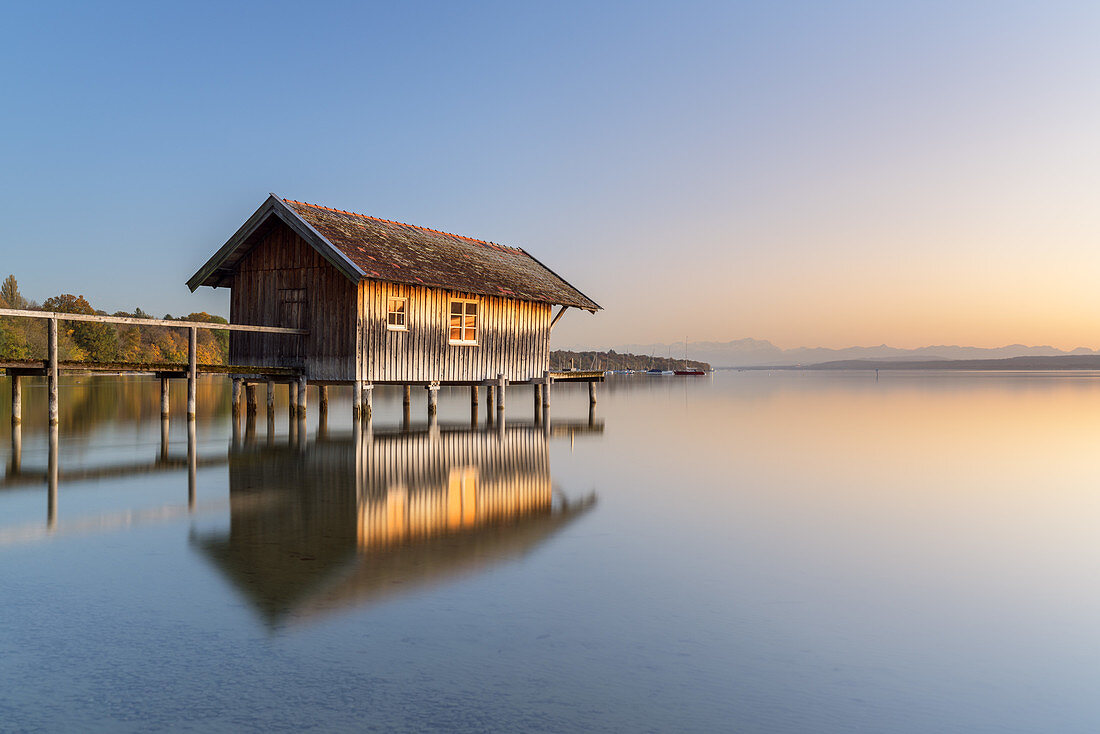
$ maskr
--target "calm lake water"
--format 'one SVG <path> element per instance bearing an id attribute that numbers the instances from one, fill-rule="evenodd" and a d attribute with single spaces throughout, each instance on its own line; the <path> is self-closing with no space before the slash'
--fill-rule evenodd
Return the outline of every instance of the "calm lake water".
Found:
<path id="1" fill-rule="evenodd" d="M 152 380 L 63 378 L 56 496 L 51 500 L 45 475 L 49 462 L 43 386 L 26 385 L 19 465 L 14 466 L 6 400 L 0 410 L 4 480 L 0 484 L 0 731 L 303 730 L 926 732 L 1096 732 L 1100 724 L 1100 374 L 882 373 L 723 372 L 712 378 L 621 378 L 600 387 L 600 403 L 590 417 L 584 386 L 555 386 L 549 431 L 533 420 L 530 387 L 509 389 L 505 424 L 471 429 L 468 391 L 442 390 L 438 431 L 427 425 L 424 393 L 414 390 L 413 423 L 403 431 L 400 393 L 379 387 L 372 433 L 353 432 L 348 393 L 335 391 L 326 428 L 320 428 L 314 393 L 305 430 L 290 429 L 282 387 L 272 434 L 261 405 L 258 423 L 233 434 L 225 382 L 202 383 L 193 478 L 189 477 L 187 424 L 173 417 L 163 452 L 158 387 Z M 173 395 L 175 415 L 182 415 L 182 382 Z"/>

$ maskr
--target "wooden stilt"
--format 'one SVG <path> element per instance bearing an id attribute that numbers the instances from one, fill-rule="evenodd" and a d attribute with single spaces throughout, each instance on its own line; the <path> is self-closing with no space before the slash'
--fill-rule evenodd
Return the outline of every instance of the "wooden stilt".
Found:
<path id="1" fill-rule="evenodd" d="M 550 405 L 550 390 L 552 379 L 549 371 L 544 371 L 543 376 L 543 394 L 542 398 L 543 404 L 543 410 L 544 414 L 547 413 Z"/>
<path id="2" fill-rule="evenodd" d="M 319 411 L 327 415 L 329 406 L 328 399 L 328 385 L 318 385 Z"/>
<path id="3" fill-rule="evenodd" d="M 275 393 L 275 382 L 270 380 L 267 383 L 267 398 L 266 405 L 268 417 L 270 418 L 274 415 Z"/>
<path id="4" fill-rule="evenodd" d="M 477 385 L 472 385 L 470 389 L 471 393 L 471 406 L 477 406 L 479 402 L 479 393 Z"/>
<path id="5" fill-rule="evenodd" d="M 497 409 L 498 413 L 504 411 L 505 407 L 505 390 L 506 382 L 503 374 L 498 374 L 497 379 L 498 400 Z"/>
<path id="6" fill-rule="evenodd" d="M 16 426 L 21 424 L 22 409 L 21 402 L 21 376 L 17 374 L 10 375 L 11 385 L 11 425 Z"/>
<path id="7" fill-rule="evenodd" d="M 595 405 L 597 401 L 596 392 L 596 381 L 589 381 L 589 400 L 591 405 Z"/>
<path id="8" fill-rule="evenodd" d="M 407 411 L 411 404 L 411 385 L 405 384 L 403 387 L 403 406 Z"/>
<path id="9" fill-rule="evenodd" d="M 162 420 L 169 418 L 170 410 L 170 382 L 167 377 L 163 377 L 160 379 L 161 395 L 161 414 Z"/>
<path id="10" fill-rule="evenodd" d="M 159 457 L 161 462 L 168 460 L 169 444 L 169 437 L 170 421 L 168 415 L 162 415 L 161 424 L 161 430 L 160 453 Z"/>
<path id="11" fill-rule="evenodd" d="M 487 419 L 491 420 L 494 408 L 496 388 L 496 386 L 491 384 L 486 386 L 486 395 Z"/>
<path id="12" fill-rule="evenodd" d="M 427 386 L 428 394 L 428 414 L 430 418 L 437 414 L 438 406 L 438 400 L 439 384 L 430 384 Z"/>
<path id="13" fill-rule="evenodd" d="M 362 409 L 361 416 L 364 421 L 372 421 L 373 407 L 373 399 L 374 385 L 371 383 L 365 383 L 362 387 L 363 391 L 362 396 Z"/>
<path id="14" fill-rule="evenodd" d="M 353 415 L 353 420 L 358 420 L 361 418 L 362 404 L 364 399 L 363 390 L 363 381 L 358 380 L 353 383 L 352 403 Z"/>
<path id="15" fill-rule="evenodd" d="M 289 402 L 288 413 L 292 424 L 296 418 L 298 401 L 297 397 L 298 389 L 298 383 L 293 381 L 288 384 L 288 404 Z"/>
<path id="16" fill-rule="evenodd" d="M 187 418 L 188 421 L 194 421 L 196 417 L 197 379 L 197 327 L 189 327 L 188 375 Z"/>
<path id="17" fill-rule="evenodd" d="M 239 416 L 241 407 L 241 380 L 235 377 L 232 381 L 232 387 L 231 410 L 234 417 Z"/>
<path id="18" fill-rule="evenodd" d="M 533 405 L 534 418 L 537 423 L 541 412 L 542 405 L 541 386 L 539 382 L 533 382 L 533 395 L 534 407 Z"/>
<path id="19" fill-rule="evenodd" d="M 246 399 L 247 407 L 247 415 L 253 417 L 257 415 L 258 411 L 257 386 L 255 383 L 250 382 L 245 384 Z"/>
<path id="20" fill-rule="evenodd" d="M 307 410 L 307 394 L 308 384 L 307 379 L 304 374 L 298 378 L 299 385 L 297 399 L 298 397 L 298 407 L 297 414 L 299 418 L 305 418 Z"/>
<path id="21" fill-rule="evenodd" d="M 48 371 L 47 376 L 48 398 L 48 424 L 55 427 L 58 423 L 58 323 L 56 318 L 49 318 L 48 323 L 47 343 L 48 357 Z"/>

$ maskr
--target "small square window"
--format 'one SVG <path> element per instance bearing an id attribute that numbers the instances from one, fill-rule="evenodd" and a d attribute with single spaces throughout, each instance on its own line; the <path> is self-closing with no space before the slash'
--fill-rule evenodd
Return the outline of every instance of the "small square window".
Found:
<path id="1" fill-rule="evenodd" d="M 389 297 L 388 301 L 387 328 L 390 330 L 407 330 L 407 298 L 399 297 Z"/>
<path id="2" fill-rule="evenodd" d="M 477 345 L 477 302 L 470 300 L 452 300 L 450 304 L 449 339 L 451 343 Z"/>

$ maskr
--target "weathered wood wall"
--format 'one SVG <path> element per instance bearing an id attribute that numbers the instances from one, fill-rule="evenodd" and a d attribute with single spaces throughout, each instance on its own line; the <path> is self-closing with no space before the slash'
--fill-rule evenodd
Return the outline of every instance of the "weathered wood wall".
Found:
<path id="1" fill-rule="evenodd" d="M 305 337 L 230 333 L 230 361 L 234 364 L 305 368 L 307 377 L 314 380 L 356 380 L 356 285 L 324 260 L 319 253 L 282 223 L 276 223 L 258 235 L 258 242 L 241 261 L 233 279 L 230 322 L 307 329 L 311 332 Z"/>
<path id="2" fill-rule="evenodd" d="M 501 373 L 510 381 L 522 381 L 541 376 L 549 367 L 551 309 L 550 305 L 391 283 L 364 281 L 359 286 L 359 305 L 362 322 L 362 379 L 374 382 L 472 382 L 495 378 Z M 452 298 L 472 299 L 478 302 L 478 339 L 476 345 L 454 345 L 449 343 L 450 302 Z M 388 300 L 390 296 L 407 298 L 407 332 L 387 329 Z"/>

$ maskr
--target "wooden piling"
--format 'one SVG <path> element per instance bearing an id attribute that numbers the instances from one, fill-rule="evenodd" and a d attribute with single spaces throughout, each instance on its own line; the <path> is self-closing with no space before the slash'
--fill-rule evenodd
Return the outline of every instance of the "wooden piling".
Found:
<path id="1" fill-rule="evenodd" d="M 247 407 L 247 415 L 253 417 L 257 415 L 258 411 L 258 405 L 256 384 L 250 382 L 245 384 L 246 399 Z"/>
<path id="2" fill-rule="evenodd" d="M 403 387 L 403 407 L 407 412 L 411 404 L 411 385 L 405 384 Z"/>
<path id="3" fill-rule="evenodd" d="M 362 416 L 362 405 L 364 397 L 363 390 L 363 381 L 359 380 L 356 380 L 353 385 L 352 400 L 353 420 L 359 420 Z"/>
<path id="4" fill-rule="evenodd" d="M 237 378 L 232 378 L 231 414 L 235 418 L 239 417 L 241 410 L 241 380 Z"/>
<path id="5" fill-rule="evenodd" d="M 297 409 L 298 401 L 297 397 L 298 391 L 298 383 L 294 381 L 288 382 L 288 414 L 292 423 L 293 423 L 297 413 Z"/>
<path id="6" fill-rule="evenodd" d="M 160 378 L 161 398 L 161 415 L 163 421 L 169 418 L 170 410 L 170 383 L 169 378 L 165 377 Z"/>
<path id="7" fill-rule="evenodd" d="M 498 413 L 504 411 L 505 407 L 505 388 L 506 382 L 503 374 L 498 374 L 497 379 L 498 400 L 497 409 Z"/>
<path id="8" fill-rule="evenodd" d="M 596 392 L 596 382 L 593 380 L 588 383 L 589 389 L 589 397 L 590 405 L 595 405 L 597 401 Z"/>
<path id="9" fill-rule="evenodd" d="M 188 328 L 189 334 L 188 365 L 187 421 L 194 421 L 196 417 L 197 379 L 197 328 L 192 326 Z"/>
<path id="10" fill-rule="evenodd" d="M 297 397 L 298 401 L 298 407 L 297 414 L 300 419 L 304 419 L 307 411 L 307 394 L 308 384 L 306 376 L 303 373 L 298 379 L 299 384 Z"/>
<path id="11" fill-rule="evenodd" d="M 58 321 L 55 317 L 48 320 L 47 335 L 48 365 L 47 381 L 48 393 L 48 424 L 55 427 L 58 423 Z"/>
<path id="12" fill-rule="evenodd" d="M 488 421 L 492 419 L 492 414 L 494 409 L 496 388 L 495 385 L 490 384 L 486 386 L 486 395 L 487 417 Z"/>
<path id="13" fill-rule="evenodd" d="M 479 402 L 479 393 L 477 384 L 470 387 L 471 395 L 471 405 L 476 407 Z"/>
<path id="14" fill-rule="evenodd" d="M 328 385 L 318 385 L 319 407 L 320 412 L 327 415 L 329 407 L 328 396 Z"/>
<path id="15" fill-rule="evenodd" d="M 438 400 L 439 384 L 430 384 L 427 386 L 428 394 L 428 413 L 429 419 L 437 414 L 438 406 Z"/>
<path id="16" fill-rule="evenodd" d="M 11 385 L 11 422 L 12 426 L 17 426 L 21 424 L 22 409 L 21 406 L 21 376 L 17 374 L 10 375 Z"/>
<path id="17" fill-rule="evenodd" d="M 371 421 L 373 412 L 373 399 L 374 385 L 371 383 L 366 383 L 362 385 L 362 401 L 361 418 L 365 421 Z"/>
<path id="18" fill-rule="evenodd" d="M 267 399 L 266 404 L 267 414 L 270 420 L 274 413 L 275 393 L 275 382 L 270 380 L 267 383 Z"/>
<path id="19" fill-rule="evenodd" d="M 542 398 L 543 406 L 543 412 L 544 414 L 548 413 L 550 402 L 550 390 L 552 379 L 549 371 L 544 371 L 542 380 L 543 382 L 543 394 Z"/>
<path id="20" fill-rule="evenodd" d="M 541 383 L 537 382 L 533 382 L 533 408 L 534 418 L 536 422 L 538 421 L 542 406 L 541 387 Z"/>

